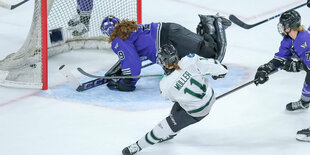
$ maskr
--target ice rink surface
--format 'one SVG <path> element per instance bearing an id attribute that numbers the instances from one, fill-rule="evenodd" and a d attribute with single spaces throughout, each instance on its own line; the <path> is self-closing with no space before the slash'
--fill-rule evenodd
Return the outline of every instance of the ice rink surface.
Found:
<path id="1" fill-rule="evenodd" d="M 138 82 L 136 91 L 128 93 L 107 90 L 105 86 L 96 88 L 80 93 L 75 91 L 62 75 L 58 71 L 59 66 L 65 64 L 81 82 L 89 79 L 78 73 L 75 68 L 81 67 L 92 73 L 102 74 L 117 61 L 117 57 L 112 51 L 84 50 L 75 50 L 49 58 L 49 90 L 45 91 L 29 89 L 20 89 L 0 87 L 0 155 L 120 155 L 123 148 L 141 138 L 169 113 L 172 104 L 159 96 L 159 84 L 160 78 L 143 78 Z M 296 131 L 310 126 L 310 114 L 308 110 L 297 112 L 285 112 L 285 105 L 300 98 L 305 72 L 291 73 L 280 71 L 270 76 L 270 80 L 266 84 L 258 86 L 251 85 L 222 98 L 215 103 L 209 115 L 200 122 L 182 130 L 178 136 L 171 141 L 147 148 L 138 154 L 153 155 L 163 154 L 168 155 L 310 155 L 310 143 L 303 143 L 295 140 Z M 236 0 L 232 1 L 222 0 L 143 0 L 143 23 L 158 22 L 173 22 L 178 23 L 195 32 L 199 19 L 198 14 L 219 14 L 226 17 L 233 14 L 250 24 L 255 23 L 306 2 L 306 0 L 264 0 L 258 1 Z M 257 67 L 269 61 L 278 50 L 282 38 L 277 31 L 277 18 L 247 31 L 233 24 L 226 32 L 228 44 L 225 58 L 223 62 L 230 68 L 226 78 L 216 81 L 210 80 L 218 96 L 253 79 Z M 33 5 L 34 1 L 31 1 L 12 11 L 0 8 L 0 60 L 11 52 L 18 50 L 25 40 L 32 20 Z M 302 17 L 302 24 L 308 27 L 310 23 L 310 8 L 304 7 L 298 10 Z M 154 65 L 143 69 L 142 74 L 159 74 L 163 72 L 158 65 Z"/>

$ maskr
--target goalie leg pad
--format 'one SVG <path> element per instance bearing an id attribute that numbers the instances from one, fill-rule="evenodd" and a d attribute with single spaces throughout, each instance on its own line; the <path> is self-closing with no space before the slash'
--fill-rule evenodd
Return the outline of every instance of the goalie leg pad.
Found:
<path id="1" fill-rule="evenodd" d="M 180 25 L 175 23 L 163 23 L 162 26 L 160 37 L 160 46 L 162 46 L 166 44 L 172 44 L 178 52 L 179 59 L 180 58 L 182 58 L 190 53 L 194 52 L 194 53 L 198 52 L 201 46 L 201 43 L 204 39 L 200 36 Z"/>
<path id="2" fill-rule="evenodd" d="M 197 34 L 201 35 L 202 36 L 206 33 L 212 35 L 214 34 L 216 30 L 215 29 L 214 24 L 213 24 L 215 20 L 215 17 L 214 16 L 206 15 L 199 15 L 200 19 L 200 21 L 196 29 Z"/>
<path id="3" fill-rule="evenodd" d="M 186 127 L 190 125 L 198 122 L 204 118 L 206 116 L 200 117 L 194 117 L 190 115 L 176 102 L 173 106 L 169 116 L 167 117 L 166 118 L 167 121 L 172 131 L 176 133 L 177 132 Z"/>
<path id="4" fill-rule="evenodd" d="M 227 43 L 226 40 L 226 36 L 225 29 L 229 27 L 231 25 L 231 21 L 223 17 L 221 17 L 217 15 L 216 16 L 210 15 L 199 15 L 200 19 L 200 22 L 197 27 L 197 34 L 204 36 L 205 34 L 210 35 L 213 37 L 217 44 L 217 52 L 216 50 L 217 55 L 214 57 L 220 61 L 222 61 L 225 55 Z"/>
<path id="5" fill-rule="evenodd" d="M 204 34 L 204 40 L 202 40 L 200 49 L 198 55 L 199 55 L 206 58 L 215 58 L 217 55 L 217 45 L 215 41 L 214 40 L 211 35 L 207 34 Z"/>

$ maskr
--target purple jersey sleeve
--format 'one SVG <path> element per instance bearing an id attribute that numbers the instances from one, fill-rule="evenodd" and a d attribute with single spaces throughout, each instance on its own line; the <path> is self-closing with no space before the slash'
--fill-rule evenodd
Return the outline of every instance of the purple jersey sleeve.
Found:
<path id="1" fill-rule="evenodd" d="M 284 37 L 282 41 L 281 42 L 279 50 L 279 52 L 275 53 L 275 57 L 277 57 L 285 59 L 290 59 L 292 55 L 292 39 L 288 37 Z"/>
<path id="2" fill-rule="evenodd" d="M 296 55 L 304 62 L 304 64 L 310 67 L 310 46 L 309 48 L 310 42 L 310 35 L 309 31 L 303 31 L 299 32 L 295 40 L 294 41 L 294 46 L 293 44 L 295 51 Z"/>
<path id="3" fill-rule="evenodd" d="M 136 76 L 140 75 L 141 69 L 141 61 L 139 56 L 136 50 L 134 45 L 129 41 L 127 40 L 124 41 L 117 37 L 117 38 L 114 39 L 112 43 L 112 49 L 118 56 L 121 63 L 122 74 L 125 75 L 129 75 Z M 138 78 L 134 78 L 132 82 L 133 86 L 138 80 Z"/>

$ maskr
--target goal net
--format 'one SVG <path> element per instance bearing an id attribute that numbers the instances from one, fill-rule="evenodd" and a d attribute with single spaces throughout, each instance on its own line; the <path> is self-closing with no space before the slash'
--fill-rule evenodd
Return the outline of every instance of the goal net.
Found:
<path id="1" fill-rule="evenodd" d="M 109 39 L 101 33 L 100 27 L 102 20 L 109 15 L 113 15 L 121 19 L 126 19 L 135 20 L 139 23 L 141 23 L 141 0 L 34 0 L 34 10 L 32 23 L 26 40 L 22 46 L 17 52 L 9 54 L 7 57 L 0 61 L 0 85 L 2 86 L 26 88 L 34 88 L 47 89 L 48 85 L 47 74 L 47 65 L 48 57 L 75 49 L 79 49 L 83 48 L 88 49 L 102 49 L 111 48 L 107 41 Z"/>

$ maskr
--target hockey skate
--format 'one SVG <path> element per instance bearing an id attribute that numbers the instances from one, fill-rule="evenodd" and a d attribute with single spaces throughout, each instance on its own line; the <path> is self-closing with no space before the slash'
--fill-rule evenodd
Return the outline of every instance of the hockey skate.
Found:
<path id="1" fill-rule="evenodd" d="M 77 26 L 80 22 L 80 15 L 75 15 L 75 16 L 71 18 L 68 22 L 68 26 L 73 27 Z"/>
<path id="2" fill-rule="evenodd" d="M 122 150 L 122 154 L 125 155 L 133 155 L 140 151 L 141 151 L 141 149 L 137 142 L 130 145 L 131 146 L 126 147 Z"/>
<path id="3" fill-rule="evenodd" d="M 297 132 L 296 139 L 297 140 L 299 141 L 310 142 L 310 127 L 306 129 L 303 129 Z"/>
<path id="4" fill-rule="evenodd" d="M 309 107 L 309 102 L 305 102 L 300 99 L 299 101 L 293 102 L 290 103 L 286 105 L 286 109 L 289 111 L 293 111 L 303 109 L 308 109 Z"/>
<path id="5" fill-rule="evenodd" d="M 72 17 L 68 22 L 68 28 L 69 30 L 73 30 L 72 35 L 75 36 L 80 36 L 88 32 L 89 31 L 90 15 L 89 13 L 85 13 L 81 12 L 78 8 L 77 13 L 77 14 Z"/>
<path id="6" fill-rule="evenodd" d="M 80 36 L 88 32 L 89 30 L 88 26 L 87 26 L 83 23 L 79 23 L 78 25 L 73 28 L 73 30 L 72 35 L 75 36 Z"/>
<path id="7" fill-rule="evenodd" d="M 73 27 L 77 26 L 80 22 L 80 9 L 75 10 L 78 11 L 76 13 L 78 14 L 76 14 L 68 21 L 68 25 L 69 27 Z"/>

